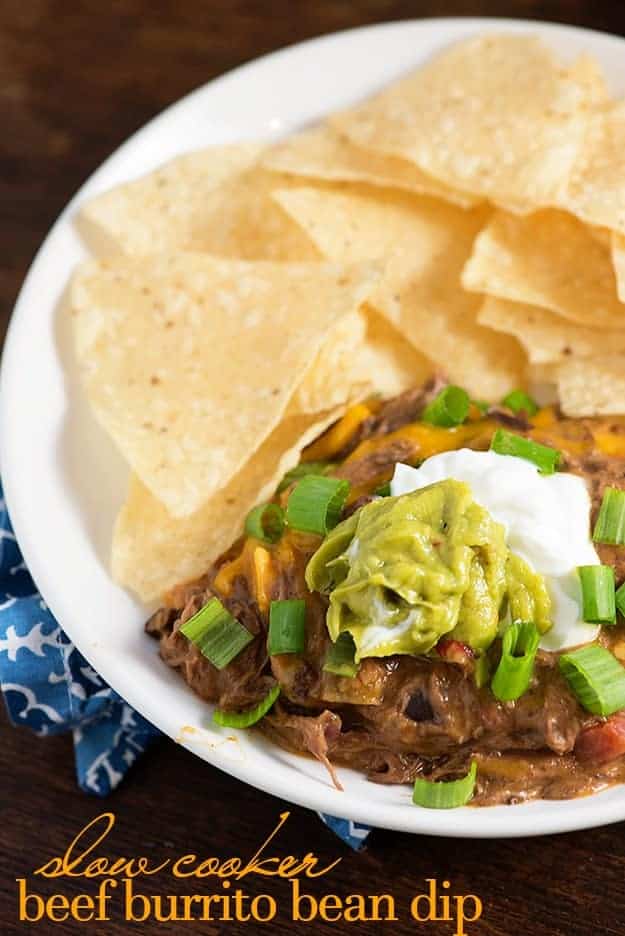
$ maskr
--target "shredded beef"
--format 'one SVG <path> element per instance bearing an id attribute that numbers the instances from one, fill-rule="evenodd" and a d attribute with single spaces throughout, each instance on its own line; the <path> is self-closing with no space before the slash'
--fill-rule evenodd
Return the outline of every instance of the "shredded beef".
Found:
<path id="1" fill-rule="evenodd" d="M 177 614 L 175 609 L 168 607 L 162 607 L 153 614 L 147 621 L 145 625 L 145 630 L 149 635 L 159 639 L 166 636 L 171 633 Z"/>
<path id="2" fill-rule="evenodd" d="M 567 466 L 570 471 L 583 477 L 588 484 L 593 506 L 591 521 L 593 525 L 597 516 L 605 488 L 611 486 L 621 489 L 625 488 L 625 458 L 610 457 L 599 454 L 593 454 L 578 457 L 569 457 Z M 621 583 L 625 578 L 625 548 L 603 544 L 598 544 L 597 549 L 602 562 L 614 568 L 617 583 Z"/>
<path id="3" fill-rule="evenodd" d="M 255 639 L 224 669 L 218 670 L 180 631 L 180 627 L 211 599 L 213 593 L 201 586 L 188 588 L 184 595 L 186 602 L 178 612 L 168 608 L 150 618 L 146 626 L 148 633 L 160 635 L 160 655 L 167 664 L 180 671 L 184 679 L 201 698 L 208 702 L 214 702 L 226 709 L 242 709 L 256 704 L 263 698 L 274 683 L 273 679 L 264 673 L 267 661 L 266 642 L 266 631 L 257 607 L 249 598 L 246 580 L 242 578 L 235 580 L 232 596 L 223 602 L 229 611 L 255 635 Z M 154 623 L 155 618 L 161 625 L 166 617 L 168 623 L 158 632 Z"/>
<path id="4" fill-rule="evenodd" d="M 341 720 L 339 715 L 326 709 L 317 716 L 294 715 L 287 712 L 278 704 L 266 718 L 267 727 L 275 729 L 284 745 L 295 751 L 307 751 L 320 761 L 327 769 L 336 788 L 342 791 L 343 787 L 339 781 L 329 756 L 341 732 Z"/>
<path id="5" fill-rule="evenodd" d="M 389 400 L 382 405 L 378 412 L 362 422 L 347 444 L 336 456 L 339 461 L 345 459 L 365 439 L 386 435 L 418 419 L 426 406 L 447 384 L 446 378 L 440 374 L 435 374 L 421 387 L 411 389 Z"/>
<path id="6" fill-rule="evenodd" d="M 511 429 L 525 431 L 529 429 L 531 425 L 525 417 L 520 414 L 515 414 L 505 408 L 499 407 L 490 407 L 487 413 L 488 417 L 493 419 L 505 426 Z"/>
<path id="7" fill-rule="evenodd" d="M 383 475 L 392 473 L 395 464 L 409 457 L 413 449 L 412 444 L 406 440 L 397 439 L 383 448 L 374 451 L 359 458 L 345 463 L 334 472 L 335 477 L 347 479 L 355 488 L 376 480 Z"/>
<path id="8" fill-rule="evenodd" d="M 404 716 L 412 720 L 417 723 L 434 720 L 434 711 L 429 700 L 420 689 L 410 696 L 403 712 Z"/>
<path id="9" fill-rule="evenodd" d="M 373 418 L 370 428 L 369 437 L 386 435 L 419 418 L 425 408 L 447 384 L 446 378 L 440 374 L 435 374 L 421 387 L 409 390 L 385 403 Z"/>

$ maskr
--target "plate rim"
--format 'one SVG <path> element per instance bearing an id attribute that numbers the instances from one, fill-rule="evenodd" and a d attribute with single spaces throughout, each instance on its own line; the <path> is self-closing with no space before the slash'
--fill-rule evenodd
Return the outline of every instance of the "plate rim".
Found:
<path id="1" fill-rule="evenodd" d="M 115 163 L 119 162 L 160 124 L 166 124 L 176 112 L 227 82 L 240 80 L 248 72 L 327 43 L 344 42 L 355 36 L 394 30 L 409 26 L 417 31 L 440 27 L 448 39 L 458 30 L 535 30 L 540 33 L 566 33 L 589 36 L 625 49 L 625 38 L 604 31 L 530 19 L 466 17 L 437 17 L 422 19 L 405 19 L 341 30 L 292 44 L 244 63 L 196 88 L 161 111 L 139 128 L 108 156 L 80 186 L 57 217 L 36 252 L 17 296 L 7 329 L 0 370 L 0 462 L 5 497 L 17 538 L 36 585 L 48 582 L 43 560 L 33 547 L 34 539 L 20 510 L 13 511 L 11 505 L 19 504 L 20 466 L 12 457 L 9 439 L 12 415 L 10 405 L 17 333 L 21 316 L 47 253 L 52 248 L 55 235 L 68 223 L 78 202 Z M 625 784 L 621 788 L 621 796 L 609 797 L 603 792 L 574 800 L 526 803 L 521 806 L 496 806 L 435 813 L 402 805 L 366 804 L 361 808 L 329 802 L 328 790 L 323 787 L 301 795 L 287 774 L 283 777 L 251 777 L 254 767 L 224 761 L 212 751 L 199 750 L 193 742 L 185 742 L 185 746 L 210 764 L 263 791 L 304 807 L 332 813 L 338 808 L 340 814 L 354 821 L 367 823 L 366 812 L 374 812 L 374 826 L 421 834 L 476 838 L 511 837 L 554 833 L 598 826 L 625 819 Z M 125 685 L 120 695 L 164 733 L 180 744 L 181 739 L 158 723 L 133 688 Z M 46 585 L 40 590 L 61 626 L 74 642 L 75 628 L 53 610 L 57 605 L 55 589 Z M 76 641 L 78 650 L 91 664 L 93 648 Z M 527 822 L 532 812 L 541 820 L 540 828 L 528 828 Z M 116 678 L 107 666 L 106 681 L 116 690 Z M 484 829 L 479 829 L 480 816 L 489 817 Z M 93 668 L 102 673 L 100 660 Z M 498 824 L 502 827 L 495 831 L 490 827 Z"/>

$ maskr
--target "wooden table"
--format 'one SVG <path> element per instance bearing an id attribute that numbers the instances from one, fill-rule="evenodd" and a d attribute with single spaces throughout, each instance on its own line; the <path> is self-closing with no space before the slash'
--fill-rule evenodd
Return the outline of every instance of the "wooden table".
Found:
<path id="1" fill-rule="evenodd" d="M 288 808 L 292 813 L 270 854 L 315 852 L 325 864 L 342 859 L 332 872 L 308 888 L 313 894 L 390 893 L 396 898 L 398 922 L 334 923 L 337 931 L 450 934 L 456 930 L 451 922 L 415 923 L 408 914 L 411 897 L 427 888 L 426 878 L 450 881 L 453 894 L 478 894 L 485 905 L 481 922 L 466 925 L 466 932 L 494 936 L 578 936 L 625 933 L 625 825 L 560 836 L 512 841 L 462 841 L 375 832 L 365 852 L 353 855 L 308 810 L 288 806 L 211 768 L 167 740 L 155 744 L 109 801 L 101 802 L 79 793 L 75 785 L 71 738 L 37 739 L 24 731 L 11 730 L 2 714 L 3 742 L 0 751 L 0 932 L 22 932 L 26 924 L 17 924 L 16 880 L 65 847 L 82 826 L 103 810 L 114 810 L 118 822 L 103 852 L 112 855 L 148 855 L 153 862 L 188 853 L 250 856 Z M 70 0 L 3 0 L 0 16 L 0 296 L 3 329 L 25 271 L 46 230 L 77 187 L 119 143 L 161 109 L 200 84 L 257 55 L 318 34 L 384 20 L 440 14 L 512 15 L 557 20 L 625 34 L 625 5 L 614 0 L 517 0 L 513 2 L 393 2 L 389 0 L 178 0 Z M 157 923 L 129 926 L 117 913 L 109 924 L 91 924 L 93 933 L 254 933 L 261 927 L 252 923 Z M 278 917 L 261 932 L 321 932 L 322 924 L 294 924 L 289 921 L 290 884 L 257 878 L 243 883 L 248 894 L 272 893 L 280 905 Z M 143 892 L 189 894 L 220 889 L 209 882 L 174 881 L 158 875 L 140 884 Z M 70 898 L 89 888 L 82 881 L 36 884 L 47 895 L 60 890 Z M 85 923 L 36 925 L 35 932 L 83 932 Z"/>

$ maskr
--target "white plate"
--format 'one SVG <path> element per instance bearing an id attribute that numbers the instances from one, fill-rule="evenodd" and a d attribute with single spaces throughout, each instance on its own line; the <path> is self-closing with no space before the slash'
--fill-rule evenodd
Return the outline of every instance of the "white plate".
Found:
<path id="1" fill-rule="evenodd" d="M 553 25 L 502 20 L 448 19 L 395 23 L 346 32 L 304 43 L 251 63 L 189 95 L 143 128 L 102 165 L 62 213 L 36 257 L 16 305 L 3 357 L 0 408 L 3 481 L 13 523 L 28 566 L 56 618 L 93 666 L 122 696 L 160 729 L 212 764 L 253 785 L 298 804 L 379 826 L 412 832 L 459 836 L 511 836 L 555 832 L 597 825 L 625 818 L 625 786 L 580 800 L 449 811 L 429 811 L 411 806 L 409 786 L 376 786 L 350 770 L 340 770 L 345 792 L 334 791 L 323 768 L 314 761 L 289 755 L 255 734 L 212 731 L 209 710 L 157 656 L 157 644 L 142 633 L 147 610 L 111 582 L 107 566 L 112 521 L 125 493 L 126 472 L 109 441 L 90 416 L 77 383 L 66 320 L 57 310 L 71 270 L 85 254 L 71 223 L 78 206 L 86 197 L 148 170 L 178 152 L 215 142 L 279 135 L 365 95 L 452 41 L 480 31 L 523 31 L 541 34 L 565 58 L 588 51 L 603 63 L 614 93 L 625 93 L 625 41 L 602 34 Z"/>

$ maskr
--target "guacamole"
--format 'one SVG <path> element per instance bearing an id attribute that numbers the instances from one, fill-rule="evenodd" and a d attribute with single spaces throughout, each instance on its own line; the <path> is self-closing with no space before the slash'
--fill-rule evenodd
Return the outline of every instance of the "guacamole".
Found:
<path id="1" fill-rule="evenodd" d="M 544 579 L 507 548 L 504 527 L 473 499 L 468 484 L 450 479 L 402 496 L 381 498 L 371 502 L 334 528 L 311 558 L 305 571 L 308 588 L 330 595 L 326 626 L 333 641 L 345 630 L 354 638 L 357 661 L 365 657 L 428 653 L 444 635 L 463 642 L 478 652 L 484 651 L 498 635 L 500 619 L 533 620 L 542 632 L 549 628 L 551 603 Z"/>

